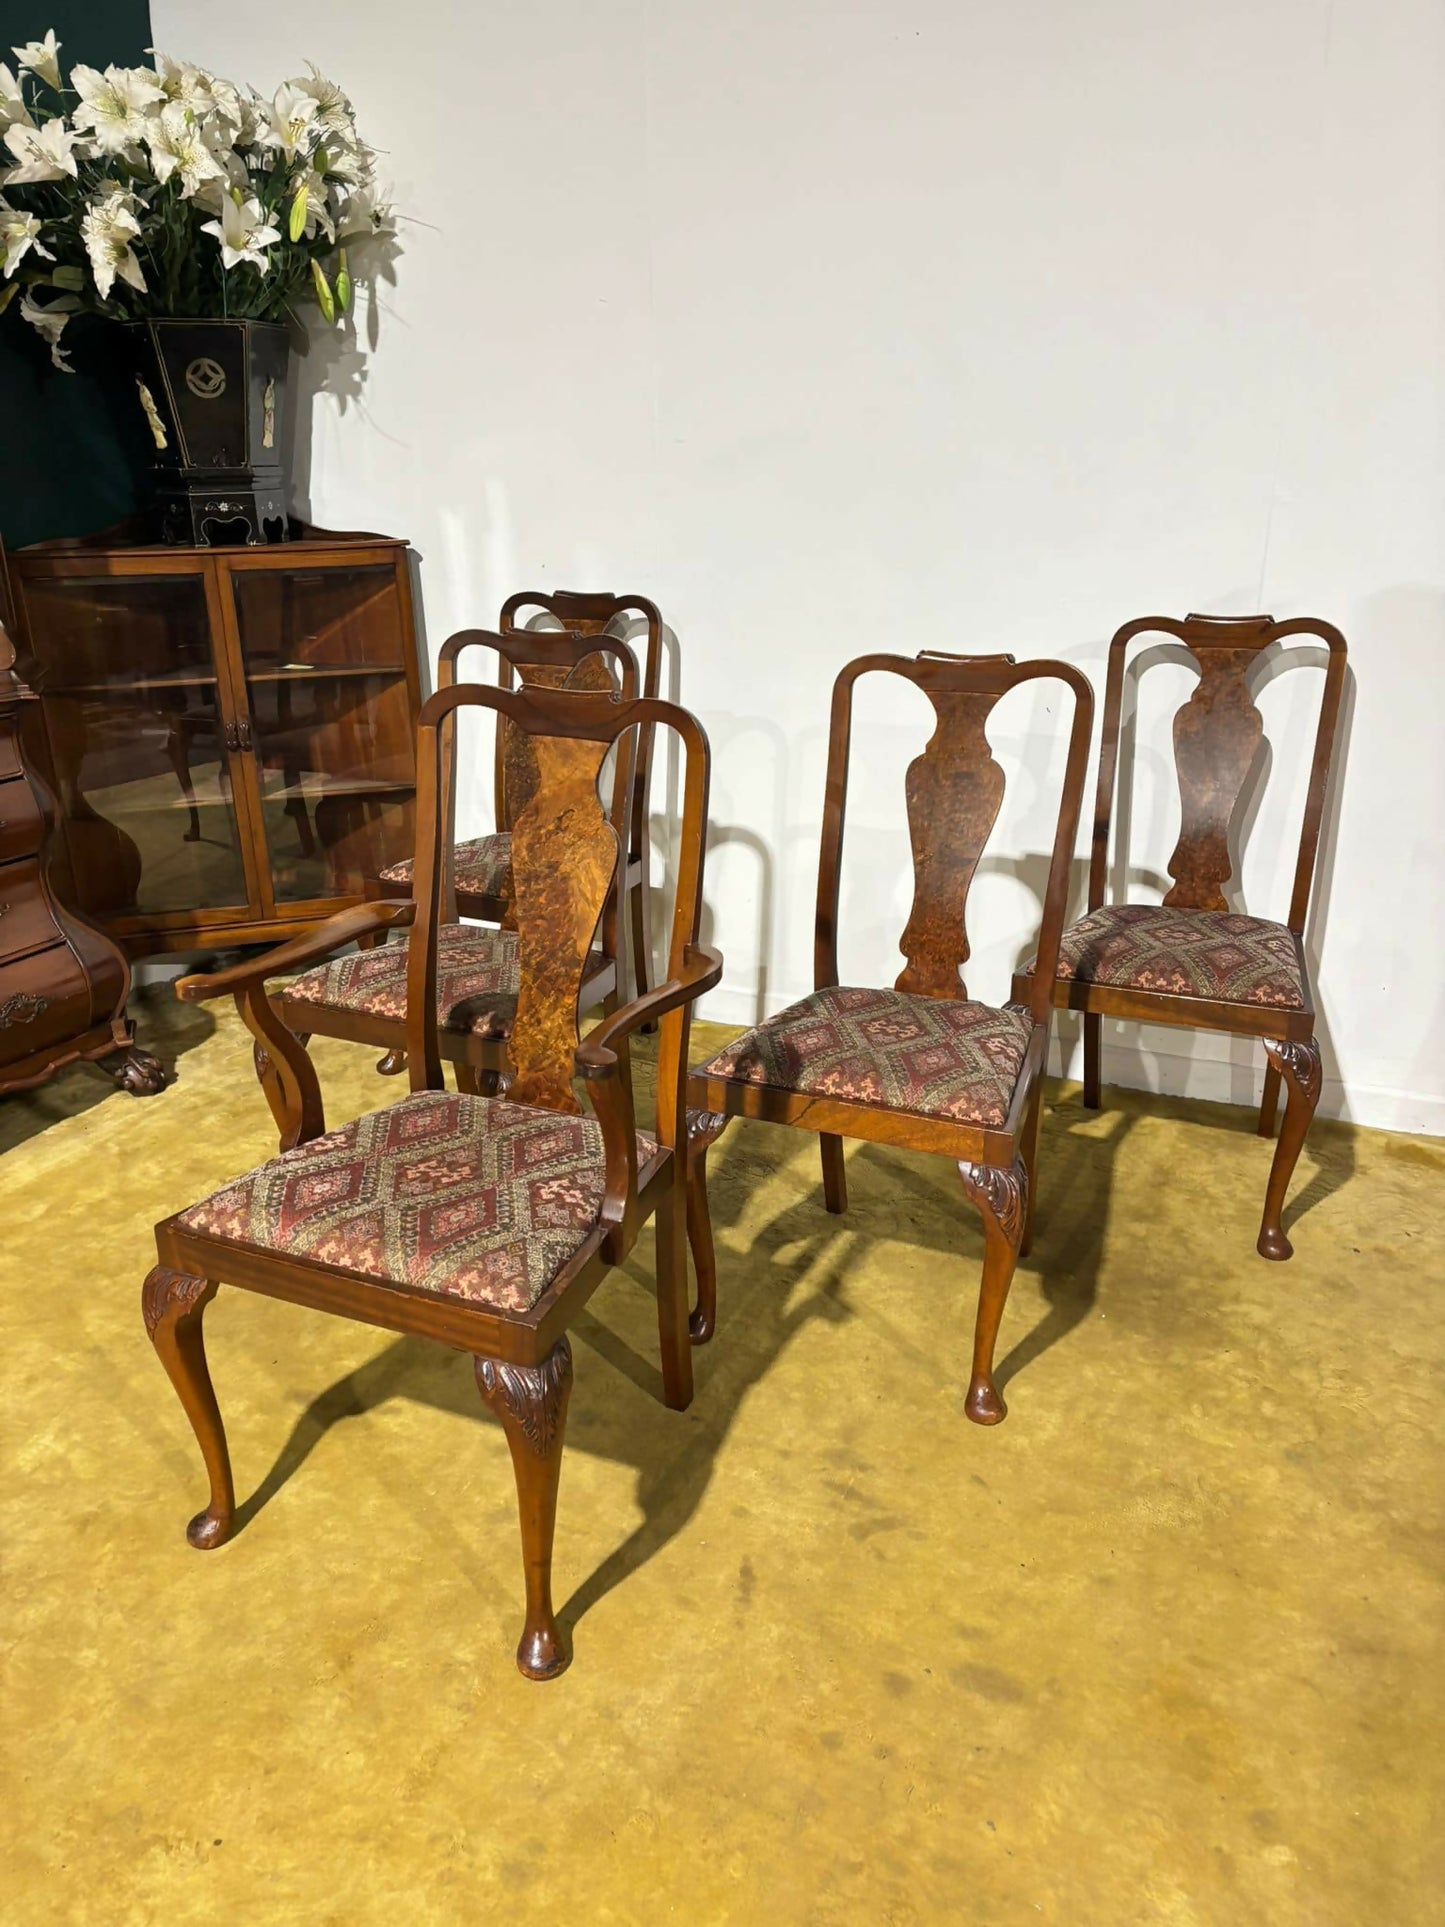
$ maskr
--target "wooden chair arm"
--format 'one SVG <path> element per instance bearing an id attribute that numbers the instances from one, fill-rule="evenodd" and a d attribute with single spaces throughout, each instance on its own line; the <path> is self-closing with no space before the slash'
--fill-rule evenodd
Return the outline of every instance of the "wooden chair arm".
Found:
<path id="1" fill-rule="evenodd" d="M 244 992 L 275 976 L 285 975 L 326 959 L 331 953 L 368 936 L 413 923 L 416 912 L 414 900 L 371 901 L 343 910 L 251 960 L 217 973 L 188 975 L 176 981 L 175 994 L 184 1002 L 200 1002 L 219 996 Z"/>
<path id="2" fill-rule="evenodd" d="M 631 1034 L 635 1029 L 704 994 L 720 981 L 724 964 L 720 951 L 705 945 L 688 945 L 682 975 L 668 980 L 615 1012 L 589 1035 L 574 1054 L 577 1074 L 584 1079 L 603 1079 L 615 1074 L 619 1061 L 610 1046 Z"/>

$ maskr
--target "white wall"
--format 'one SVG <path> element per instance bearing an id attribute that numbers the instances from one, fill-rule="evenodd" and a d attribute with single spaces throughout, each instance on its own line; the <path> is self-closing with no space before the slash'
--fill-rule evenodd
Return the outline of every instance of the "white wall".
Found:
<path id="1" fill-rule="evenodd" d="M 1445 209 L 1445 15 L 1436 0 L 1227 0 L 1188 9 L 1128 0 L 1008 7 L 971 0 L 661 0 L 651 5 L 532 0 L 527 7 L 315 0 L 263 11 L 208 0 L 153 0 L 157 44 L 268 88 L 310 56 L 349 89 L 411 217 L 396 280 L 368 321 L 375 351 L 343 358 L 351 394 L 315 402 L 312 510 L 321 523 L 405 532 L 420 551 L 431 645 L 523 585 L 639 589 L 657 597 L 682 638 L 682 695 L 707 721 L 716 754 L 709 901 L 729 970 L 708 1014 L 741 1021 L 807 990 L 827 695 L 836 665 L 865 648 L 934 646 L 1063 655 L 1097 676 L 1115 624 L 1146 611 L 1319 613 L 1346 630 L 1359 683 L 1315 926 L 1328 1111 L 1387 1126 L 1445 1132 L 1440 832 L 1445 604 L 1441 216 Z M 858 981 L 891 981 L 909 898 L 900 786 L 922 705 L 879 701 L 880 747 L 857 768 L 844 918 L 845 969 Z M 1000 998 L 1037 905 L 1028 888 L 1048 835 L 1040 772 L 1030 765 L 1007 806 L 973 910 L 975 992 Z M 1250 909 L 1284 915 L 1313 676 L 1272 682 L 1262 705 L 1284 732 L 1242 877 Z M 1255 1051 L 1221 1038 L 1117 1030 L 1107 1041 L 1106 1075 L 1246 1099 L 1258 1083 Z M 1168 703 L 1156 707 L 1133 823 L 1138 895 L 1172 848 L 1178 806 L 1164 765 Z M 1061 717 L 1014 697 L 993 731 L 1000 760 Z M 1176 703 L 1183 672 L 1156 671 Z"/>

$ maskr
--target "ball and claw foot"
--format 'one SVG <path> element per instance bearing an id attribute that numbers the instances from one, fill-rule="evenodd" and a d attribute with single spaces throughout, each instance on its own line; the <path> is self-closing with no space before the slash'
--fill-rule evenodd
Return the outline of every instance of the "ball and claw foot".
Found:
<path id="1" fill-rule="evenodd" d="M 1007 1408 L 991 1379 L 976 1375 L 971 1381 L 965 1403 L 965 1416 L 976 1424 L 990 1426 L 999 1424 L 1007 1416 Z"/>
<path id="2" fill-rule="evenodd" d="M 133 1096 L 148 1096 L 158 1094 L 165 1088 L 168 1080 L 164 1065 L 151 1054 L 133 1045 L 111 1073 L 118 1087 Z"/>

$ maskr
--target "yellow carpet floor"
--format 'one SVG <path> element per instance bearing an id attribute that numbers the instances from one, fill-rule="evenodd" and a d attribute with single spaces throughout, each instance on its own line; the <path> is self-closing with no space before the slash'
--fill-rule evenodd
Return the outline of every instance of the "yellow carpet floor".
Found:
<path id="1" fill-rule="evenodd" d="M 712 1155 L 722 1314 L 685 1416 L 658 1403 L 649 1233 L 581 1320 L 557 1541 L 556 1589 L 576 1645 L 571 1672 L 541 1687 L 514 1672 L 522 1588 L 509 1459 L 459 1355 L 224 1289 L 206 1324 L 244 1512 L 232 1544 L 197 1554 L 182 1535 L 206 1490 L 197 1447 L 142 1328 L 138 1289 L 154 1255 L 150 1226 L 275 1149 L 237 1020 L 154 993 L 139 1007 L 145 1033 L 180 1073 L 163 1097 L 132 1101 L 83 1070 L 0 1107 L 4 1210 L 3 1517 L 5 1679 L 0 1916 L 8 1923 L 658 1923 L 1249 1923 L 1402 1927 L 1439 1919 L 1442 1694 L 1439 1374 L 1445 1355 L 1442 1145 L 1321 1123 L 1304 1153 L 1287 1219 L 1297 1257 L 1272 1267 L 1253 1248 L 1269 1153 L 1244 1112 L 1113 1092 L 1095 1116 L 1064 1086 L 1045 1117 L 1038 1237 L 1004 1318 L 1007 1423 L 987 1432 L 961 1415 L 982 1236 L 948 1163 L 869 1147 L 849 1151 L 850 1214 L 823 1214 L 811 1137 L 735 1124 Z M 398 1095 L 365 1049 L 316 1044 L 333 1123 Z"/>

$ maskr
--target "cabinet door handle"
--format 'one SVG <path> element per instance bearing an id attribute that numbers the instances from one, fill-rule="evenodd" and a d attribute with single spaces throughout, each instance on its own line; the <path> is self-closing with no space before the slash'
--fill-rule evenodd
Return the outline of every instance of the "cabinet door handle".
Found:
<path id="1" fill-rule="evenodd" d="M 233 752 L 239 751 L 241 747 L 239 729 L 235 723 L 226 723 L 224 731 L 224 738 L 227 749 Z"/>
<path id="2" fill-rule="evenodd" d="M 237 725 L 239 746 L 243 751 L 250 752 L 253 746 L 250 722 L 248 718 L 241 718 Z"/>

